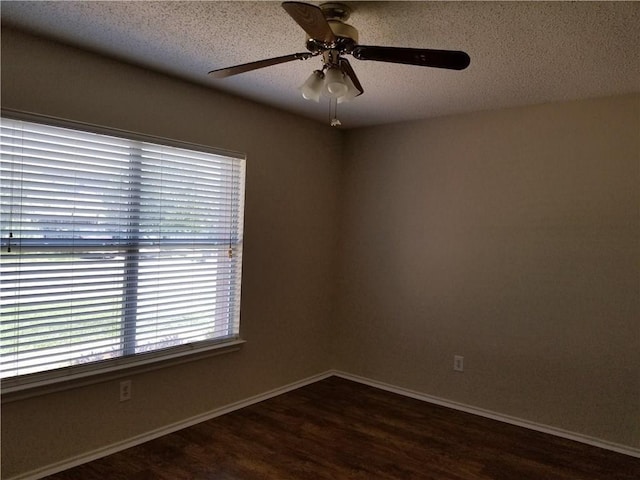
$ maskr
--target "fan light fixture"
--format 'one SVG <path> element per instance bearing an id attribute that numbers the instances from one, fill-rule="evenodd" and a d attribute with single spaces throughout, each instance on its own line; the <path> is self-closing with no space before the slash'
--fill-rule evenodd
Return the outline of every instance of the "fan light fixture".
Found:
<path id="1" fill-rule="evenodd" d="M 332 66 L 327 69 L 326 73 L 321 70 L 315 70 L 299 88 L 304 99 L 319 103 L 321 94 L 330 98 L 335 99 L 340 103 L 351 100 L 361 93 L 354 85 L 349 76 L 344 74 L 339 67 Z"/>
<path id="2" fill-rule="evenodd" d="M 354 84 L 349 75 L 344 73 L 339 65 L 325 64 L 322 70 L 315 70 L 299 88 L 304 99 L 319 103 L 321 94 L 329 98 L 330 104 L 330 125 L 334 127 L 340 126 L 341 122 L 337 117 L 337 104 L 345 101 L 349 101 L 362 93 Z"/>

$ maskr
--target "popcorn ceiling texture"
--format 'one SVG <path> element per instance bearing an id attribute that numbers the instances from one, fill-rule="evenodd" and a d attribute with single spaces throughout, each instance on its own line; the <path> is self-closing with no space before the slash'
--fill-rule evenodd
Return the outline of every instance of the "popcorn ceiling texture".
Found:
<path id="1" fill-rule="evenodd" d="M 354 10 L 348 22 L 360 31 L 360 44 L 464 50 L 471 56 L 471 67 L 461 72 L 350 59 L 366 94 L 339 106 L 339 115 L 345 128 L 379 124 L 474 111 L 626 93 L 640 90 L 640 2 L 347 2 Z M 7 25 L 202 84 L 324 122 L 328 122 L 328 102 L 324 98 L 320 105 L 303 100 L 296 89 L 320 63 L 319 58 L 282 64 L 217 81 L 207 76 L 208 70 L 304 51 L 304 33 L 280 6 L 280 2 L 144 1 L 22 2 L 2 2 L 2 24 Z"/>

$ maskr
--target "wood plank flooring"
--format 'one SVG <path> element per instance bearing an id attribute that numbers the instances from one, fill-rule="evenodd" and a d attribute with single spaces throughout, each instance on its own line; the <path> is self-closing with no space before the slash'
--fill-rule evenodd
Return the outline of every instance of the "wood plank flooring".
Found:
<path id="1" fill-rule="evenodd" d="M 335 377 L 316 383 L 132 448 L 49 477 L 49 480 L 298 480 L 406 479 L 455 480 L 640 480 L 640 459 L 616 453 L 465 413 L 433 405 Z"/>

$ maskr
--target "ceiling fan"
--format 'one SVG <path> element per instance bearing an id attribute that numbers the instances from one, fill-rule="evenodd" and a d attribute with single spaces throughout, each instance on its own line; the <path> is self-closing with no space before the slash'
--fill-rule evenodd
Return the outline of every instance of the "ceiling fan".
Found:
<path id="1" fill-rule="evenodd" d="M 306 60 L 315 56 L 322 55 L 322 68 L 314 71 L 300 88 L 304 98 L 318 102 L 322 93 L 337 103 L 350 100 L 365 92 L 362 86 L 345 55 L 350 55 L 359 60 L 368 60 L 431 67 L 458 70 L 466 69 L 470 62 L 470 57 L 464 51 L 424 49 L 358 45 L 358 30 L 344 22 L 349 18 L 351 11 L 346 4 L 330 2 L 317 6 L 301 2 L 285 1 L 281 6 L 306 33 L 306 47 L 308 52 L 296 53 L 209 71 L 210 75 L 215 78 L 222 78 L 295 60 Z M 339 121 L 334 118 L 331 125 L 340 125 Z"/>

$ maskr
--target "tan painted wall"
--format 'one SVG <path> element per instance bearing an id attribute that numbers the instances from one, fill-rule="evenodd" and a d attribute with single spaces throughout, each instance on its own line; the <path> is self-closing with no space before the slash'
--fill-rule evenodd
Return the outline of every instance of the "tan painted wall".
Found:
<path id="1" fill-rule="evenodd" d="M 119 404 L 117 381 L 2 405 L 2 474 L 5 478 L 104 446 L 325 371 L 329 367 L 326 353 L 330 332 L 327 320 L 332 314 L 334 289 L 339 176 L 341 167 L 341 133 L 326 126 L 196 86 L 12 32 L 2 30 L 2 106 L 245 152 L 247 156 L 247 179 L 241 323 L 241 335 L 247 342 L 242 351 L 133 377 L 133 400 Z"/>
<path id="2" fill-rule="evenodd" d="M 343 193 L 346 197 L 343 224 L 342 321 L 337 325 L 335 366 L 348 372 L 451 400 L 629 446 L 640 447 L 640 212 L 640 95 L 625 96 L 480 113 L 353 131 L 347 138 L 345 155 L 348 160 Z M 465 373 L 453 372 L 454 353 L 465 356 Z"/>

